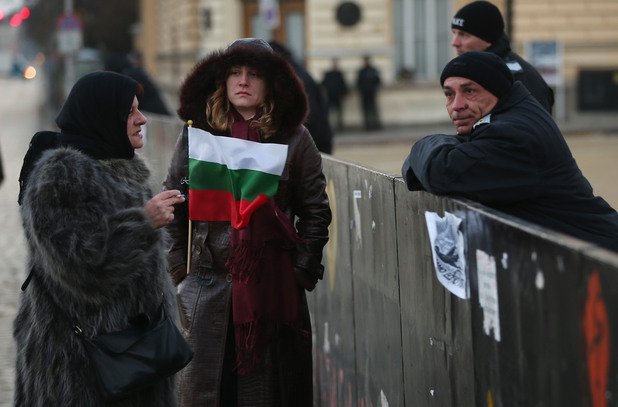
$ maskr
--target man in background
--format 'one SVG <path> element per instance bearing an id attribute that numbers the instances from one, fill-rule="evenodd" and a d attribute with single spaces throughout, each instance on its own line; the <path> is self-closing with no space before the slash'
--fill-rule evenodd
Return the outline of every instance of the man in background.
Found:
<path id="1" fill-rule="evenodd" d="M 554 102 L 553 90 L 547 84 L 535 68 L 518 55 L 512 51 L 509 39 L 504 30 L 504 21 L 499 9 L 490 2 L 481 0 L 470 3 L 463 7 L 456 13 L 451 22 L 451 28 L 454 35 L 451 44 L 455 49 L 458 55 L 470 51 L 486 51 L 496 54 L 504 61 L 511 71 L 515 80 L 520 81 L 525 85 L 536 100 L 551 114 Z"/>
<path id="2" fill-rule="evenodd" d="M 343 74 L 339 68 L 337 58 L 333 58 L 331 68 L 325 72 L 322 82 L 322 85 L 325 89 L 328 100 L 328 105 L 329 113 L 333 113 L 330 117 L 334 116 L 337 130 L 341 131 L 343 128 L 343 98 L 348 94 L 348 88 Z"/>
<path id="3" fill-rule="evenodd" d="M 106 58 L 104 70 L 120 73 L 129 76 L 141 84 L 143 88 L 143 95 L 140 104 L 140 111 L 162 115 L 170 115 L 170 112 L 163 99 L 157 86 L 150 76 L 144 68 L 141 54 L 136 51 L 126 54 L 111 54 Z"/>
<path id="4" fill-rule="evenodd" d="M 320 87 L 306 69 L 294 60 L 291 53 L 288 48 L 276 41 L 269 41 L 271 48 L 290 63 L 298 76 L 303 83 L 309 106 L 309 115 L 305 124 L 311 135 L 319 151 L 324 153 L 331 154 L 333 134 L 328 118 L 325 98 Z"/>
<path id="5" fill-rule="evenodd" d="M 371 63 L 371 58 L 368 54 L 363 57 L 363 66 L 359 69 L 356 84 L 360 95 L 363 120 L 365 130 L 373 130 L 381 128 L 377 102 L 377 97 L 378 91 L 381 85 L 381 80 L 379 72 Z"/>

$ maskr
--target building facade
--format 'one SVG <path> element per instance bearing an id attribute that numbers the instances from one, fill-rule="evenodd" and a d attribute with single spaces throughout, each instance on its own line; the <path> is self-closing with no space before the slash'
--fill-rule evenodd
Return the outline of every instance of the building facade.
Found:
<path id="1" fill-rule="evenodd" d="M 141 0 L 141 29 L 135 41 L 144 54 L 147 67 L 155 76 L 173 104 L 178 86 L 195 62 L 212 50 L 223 47 L 235 38 L 250 36 L 276 40 L 287 45 L 318 81 L 336 56 L 350 86 L 354 83 L 363 55 L 370 55 L 373 62 L 381 72 L 384 88 L 380 95 L 385 124 L 406 124 L 410 121 L 434 121 L 447 119 L 437 79 L 444 64 L 455 55 L 450 45 L 451 38 L 450 19 L 457 9 L 470 1 L 464 0 Z M 614 69 L 618 64 L 618 1 L 607 0 L 496 0 L 495 4 L 504 12 L 515 51 L 530 59 L 535 55 L 527 55 L 549 44 L 554 46 L 548 73 L 556 75 L 558 113 L 566 117 L 576 113 L 577 83 L 581 70 Z M 346 119 L 352 126 L 360 122 L 354 94 L 346 102 L 350 111 Z M 548 54 L 541 53 L 534 61 L 547 61 Z"/>

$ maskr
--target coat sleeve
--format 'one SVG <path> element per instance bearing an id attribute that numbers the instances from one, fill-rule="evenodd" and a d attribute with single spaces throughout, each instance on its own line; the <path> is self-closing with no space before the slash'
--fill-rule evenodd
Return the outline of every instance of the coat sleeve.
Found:
<path id="1" fill-rule="evenodd" d="M 322 163 L 321 156 L 310 136 L 309 132 L 305 130 L 300 134 L 301 139 L 298 144 L 294 157 L 293 182 L 293 194 L 292 209 L 297 218 L 296 227 L 302 240 L 296 259 L 296 268 L 308 271 L 317 278 L 321 278 L 322 272 L 321 262 L 323 248 L 328 240 L 328 229 L 332 216 L 326 191 L 326 180 L 322 170 Z"/>
<path id="2" fill-rule="evenodd" d="M 425 166 L 429 164 L 433 158 L 440 150 L 460 143 L 456 136 L 438 135 L 432 135 L 424 138 L 416 142 L 413 146 L 410 153 L 403 163 L 402 170 L 402 175 L 409 190 L 413 191 L 420 190 L 428 190 L 427 179 Z"/>
<path id="3" fill-rule="evenodd" d="M 185 196 L 185 202 L 176 205 L 174 212 L 174 219 L 167 227 L 168 232 L 171 239 L 171 245 L 168 258 L 170 273 L 175 285 L 179 284 L 186 276 L 188 233 L 188 203 L 189 199 L 188 188 L 188 137 L 185 129 L 178 138 L 166 179 L 163 184 L 163 190 L 179 189 Z"/>
<path id="4" fill-rule="evenodd" d="M 530 139 L 522 135 L 511 135 L 510 130 L 497 126 L 487 127 L 471 140 L 458 136 L 435 135 L 427 136 L 414 144 L 410 154 L 404 163 L 402 171 L 408 188 L 412 190 L 421 189 L 440 195 L 459 195 L 486 204 L 509 204 L 537 197 L 542 190 L 541 149 L 531 145 Z"/>
<path id="5" fill-rule="evenodd" d="M 30 176 L 21 210 L 25 232 L 36 256 L 33 260 L 42 266 L 40 272 L 71 290 L 94 292 L 102 287 L 109 289 L 126 284 L 151 272 L 150 267 L 158 257 L 162 235 L 151 223 L 142 207 L 143 202 L 135 201 L 135 194 L 126 183 L 120 182 L 98 162 L 74 150 L 63 148 L 46 152 L 35 166 Z"/>

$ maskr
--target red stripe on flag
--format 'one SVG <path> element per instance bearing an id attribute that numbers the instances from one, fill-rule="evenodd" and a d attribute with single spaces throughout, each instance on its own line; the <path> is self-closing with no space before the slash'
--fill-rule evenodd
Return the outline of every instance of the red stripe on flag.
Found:
<path id="1" fill-rule="evenodd" d="M 228 191 L 214 190 L 195 190 L 189 189 L 189 219 L 199 221 L 230 221 L 232 227 L 236 229 L 242 229 L 248 224 L 251 214 L 268 200 L 268 196 L 264 194 L 260 194 L 255 200 L 251 201 L 244 200 L 234 201 L 233 194 Z"/>

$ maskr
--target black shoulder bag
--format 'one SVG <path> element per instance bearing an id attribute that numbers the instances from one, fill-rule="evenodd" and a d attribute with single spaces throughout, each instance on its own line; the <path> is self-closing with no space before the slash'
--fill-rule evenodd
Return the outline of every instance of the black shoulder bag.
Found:
<path id="1" fill-rule="evenodd" d="M 85 336 L 77 323 L 73 325 L 74 332 L 82 339 L 91 360 L 96 367 L 100 383 L 107 400 L 112 401 L 119 400 L 172 375 L 186 366 L 192 360 L 193 352 L 174 323 L 165 312 L 162 304 L 155 317 L 151 319 L 145 314 L 141 314 L 132 319 L 131 325 L 123 330 L 99 334 L 91 338 Z"/>
<path id="2" fill-rule="evenodd" d="M 122 330 L 106 333 L 101 333 L 90 338 L 85 335 L 78 323 L 72 322 L 73 331 L 83 342 L 91 361 L 96 368 L 102 391 L 107 401 L 116 401 L 127 397 L 136 392 L 154 384 L 158 381 L 167 378 L 185 367 L 191 360 L 193 356 L 192 350 L 175 324 L 165 311 L 162 303 L 155 316 L 151 318 L 145 314 L 141 314 L 131 319 L 129 327 Z M 22 291 L 26 288 L 33 273 L 31 271 L 26 281 L 22 286 Z"/>

